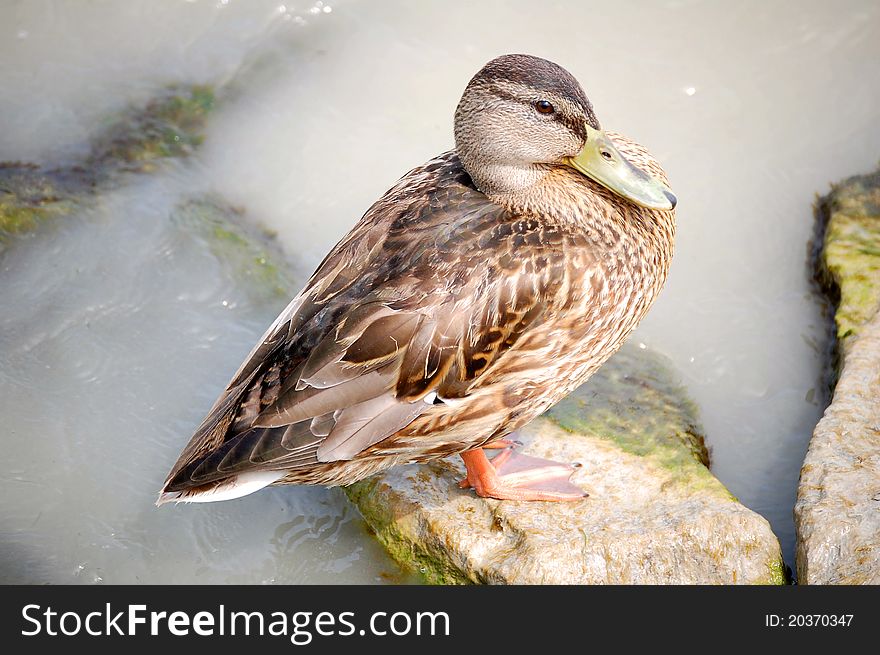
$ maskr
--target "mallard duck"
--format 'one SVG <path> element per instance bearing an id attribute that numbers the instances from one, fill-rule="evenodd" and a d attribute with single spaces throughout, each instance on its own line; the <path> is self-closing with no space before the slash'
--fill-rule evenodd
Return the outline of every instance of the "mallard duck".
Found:
<path id="1" fill-rule="evenodd" d="M 574 77 L 560 66 L 532 55 L 505 55 L 488 62 L 468 83 L 454 115 L 455 148 L 406 173 L 329 253 L 303 289 L 274 322 L 234 376 L 172 468 L 158 501 L 213 501 L 238 497 L 272 484 L 347 485 L 395 465 L 461 454 L 468 474 L 462 484 L 484 497 L 518 500 L 577 500 L 586 494 L 569 480 L 574 467 L 516 453 L 506 438 L 586 381 L 618 348 L 650 308 L 666 278 L 673 252 L 675 197 L 667 186 L 665 173 L 644 147 L 622 136 L 602 130 L 588 98 Z M 482 449 L 494 446 L 505 449 L 491 461 Z"/>

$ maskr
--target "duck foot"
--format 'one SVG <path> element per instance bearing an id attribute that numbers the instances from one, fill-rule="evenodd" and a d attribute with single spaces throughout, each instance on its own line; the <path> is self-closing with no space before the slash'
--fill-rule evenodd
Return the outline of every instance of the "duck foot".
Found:
<path id="1" fill-rule="evenodd" d="M 588 494 L 568 480 L 577 467 L 550 460 L 518 454 L 512 448 L 508 448 L 489 461 L 481 447 L 460 453 L 467 469 L 467 478 L 459 483 L 460 488 L 473 487 L 479 496 L 505 500 L 571 501 L 584 499 Z"/>

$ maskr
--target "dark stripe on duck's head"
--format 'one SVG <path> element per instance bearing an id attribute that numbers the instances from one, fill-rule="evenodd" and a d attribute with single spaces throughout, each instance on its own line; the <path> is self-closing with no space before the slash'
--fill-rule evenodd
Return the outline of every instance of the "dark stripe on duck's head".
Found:
<path id="1" fill-rule="evenodd" d="M 586 117 L 588 124 L 595 129 L 601 129 L 591 104 L 580 84 L 567 70 L 552 62 L 535 56 L 520 54 L 511 54 L 498 57 L 490 61 L 474 76 L 472 83 L 480 83 L 490 85 L 500 82 L 508 82 L 533 88 L 538 94 L 544 92 L 564 98 L 580 106 Z M 499 85 L 494 84 L 496 90 Z"/>
<path id="2" fill-rule="evenodd" d="M 583 122 L 571 116 L 568 112 L 556 111 L 549 118 L 563 125 L 576 134 L 582 139 L 586 141 L 587 135 Z M 502 87 L 502 83 L 493 83 L 488 86 L 494 96 L 515 102 L 520 102 L 524 104 L 531 104 L 515 94 Z M 584 115 L 588 121 L 591 121 L 598 125 L 598 123 L 591 111 L 581 109 Z M 555 103 L 555 95 L 547 97 L 553 97 Z M 545 89 L 544 94 L 549 94 Z M 504 82 L 509 83 L 509 79 Z"/>

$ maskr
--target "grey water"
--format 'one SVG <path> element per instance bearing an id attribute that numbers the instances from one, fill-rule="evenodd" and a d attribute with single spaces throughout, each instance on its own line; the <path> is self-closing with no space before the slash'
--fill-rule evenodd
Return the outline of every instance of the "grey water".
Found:
<path id="1" fill-rule="evenodd" d="M 800 462 L 823 405 L 827 317 L 811 286 L 807 260 L 814 197 L 835 180 L 874 168 L 880 155 L 880 86 L 876 82 L 880 6 L 871 1 L 718 3 L 683 0 L 656 2 L 329 2 L 137 0 L 123 3 L 39 1 L 0 4 L 0 161 L 66 162 L 76 160 L 109 115 L 148 98 L 172 82 L 212 82 L 228 89 L 195 156 L 130 181 L 66 218 L 15 241 L 0 255 L 0 410 L 4 458 L 0 471 L 0 582 L 363 582 L 408 580 L 385 555 L 339 491 L 311 488 L 272 489 L 229 503 L 157 510 L 152 503 L 167 470 L 229 376 L 287 299 L 260 292 L 179 219 L 179 203 L 206 193 L 219 194 L 277 233 L 301 281 L 366 208 L 403 173 L 452 145 L 451 115 L 467 79 L 485 62 L 504 52 L 528 52 L 560 62 L 582 82 L 603 126 L 642 141 L 665 165 L 679 200 L 677 255 L 664 294 L 632 339 L 670 357 L 700 408 L 715 473 L 744 504 L 768 518 L 793 563 L 792 508 Z"/>

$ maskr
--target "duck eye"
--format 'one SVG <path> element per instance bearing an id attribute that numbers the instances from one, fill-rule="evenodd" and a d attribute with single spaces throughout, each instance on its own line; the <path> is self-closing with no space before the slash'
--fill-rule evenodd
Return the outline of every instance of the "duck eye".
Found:
<path id="1" fill-rule="evenodd" d="M 554 113 L 555 109 L 553 105 L 548 101 L 544 100 L 540 100 L 535 103 L 535 107 L 538 112 L 542 114 L 550 114 Z"/>

